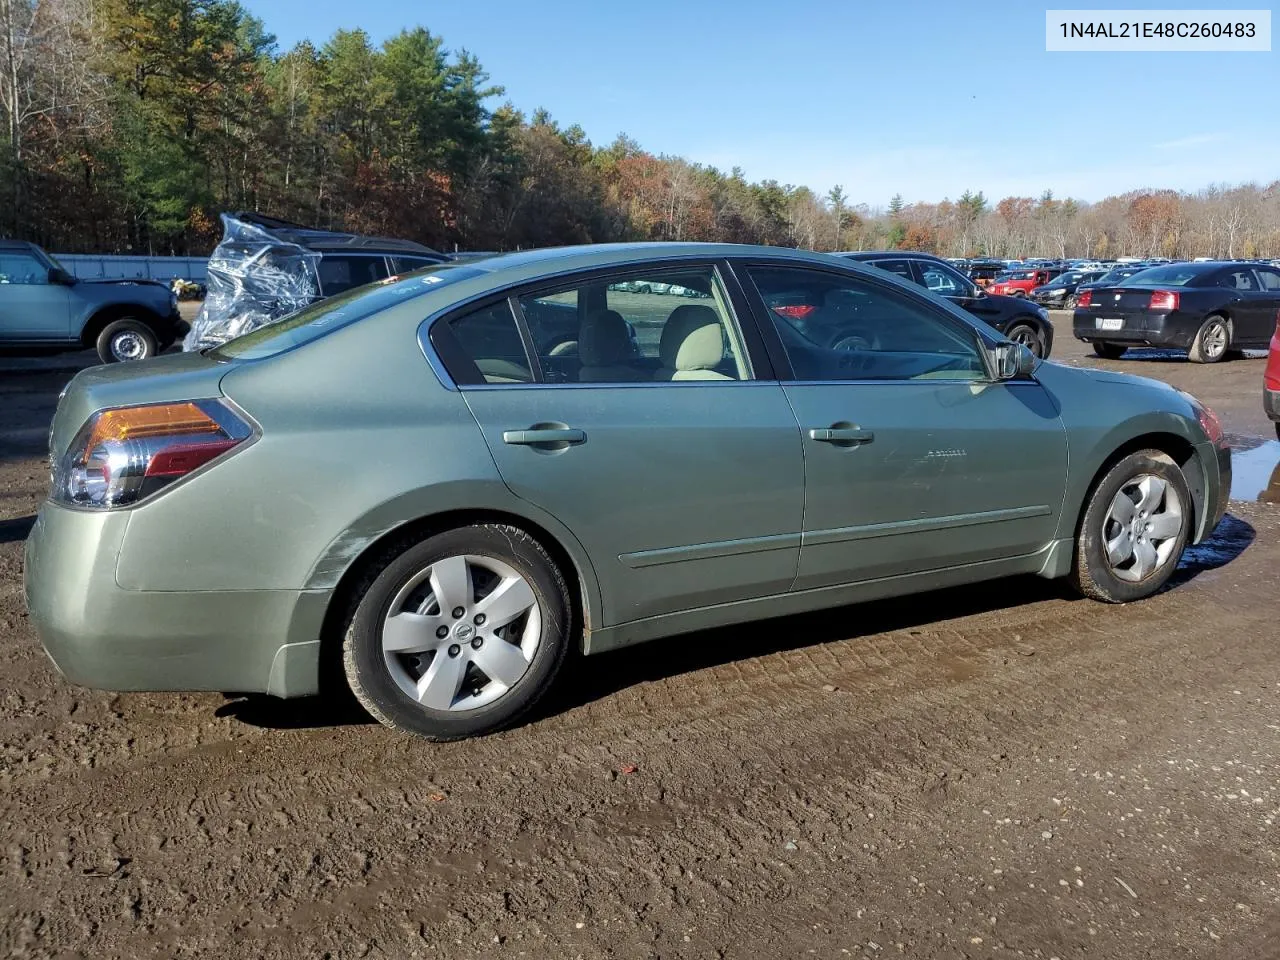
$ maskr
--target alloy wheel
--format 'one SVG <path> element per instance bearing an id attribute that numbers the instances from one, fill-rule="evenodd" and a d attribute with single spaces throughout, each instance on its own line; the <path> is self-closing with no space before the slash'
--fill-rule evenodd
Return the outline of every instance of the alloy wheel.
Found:
<path id="1" fill-rule="evenodd" d="M 1127 481 L 1113 498 L 1103 524 L 1106 558 L 1116 578 L 1131 582 L 1142 581 L 1169 561 L 1185 522 L 1182 503 L 1176 489 L 1164 479 L 1153 474 L 1141 474 Z"/>
<path id="2" fill-rule="evenodd" d="M 1228 341 L 1228 334 L 1225 324 L 1221 321 L 1213 321 L 1205 330 L 1202 337 L 1203 351 L 1207 358 L 1216 359 L 1224 354 Z"/>
<path id="3" fill-rule="evenodd" d="M 502 560 L 467 553 L 436 561 L 410 579 L 396 594 L 383 621 L 381 643 L 387 669 L 401 691 L 423 706 L 435 710 L 466 711 L 492 704 L 517 684 L 528 670 L 541 641 L 541 612 L 534 590 L 522 575 Z"/>

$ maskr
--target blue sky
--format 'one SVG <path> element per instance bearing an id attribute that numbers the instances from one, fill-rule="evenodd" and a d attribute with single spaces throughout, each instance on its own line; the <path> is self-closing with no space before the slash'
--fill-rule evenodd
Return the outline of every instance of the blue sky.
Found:
<path id="1" fill-rule="evenodd" d="M 377 43 L 404 27 L 422 24 L 455 49 L 473 52 L 515 105 L 527 112 L 545 106 L 562 125 L 578 122 L 597 145 L 625 132 L 653 152 L 680 155 L 727 170 L 740 165 L 749 178 L 808 185 L 821 191 L 840 183 L 853 202 L 882 206 L 897 192 L 911 202 L 954 198 L 966 189 L 983 190 L 990 199 L 1052 190 L 1088 200 L 1144 186 L 1195 189 L 1218 182 L 1280 179 L 1280 126 L 1270 105 L 1280 86 L 1280 53 L 1046 53 L 1044 4 L 1022 2 L 872 2 L 649 0 L 639 4 L 563 0 L 456 0 L 415 4 L 386 0 L 247 0 L 284 49 L 307 37 L 319 45 L 337 28 L 363 27 Z M 1129 0 L 1112 6 L 1135 9 L 1155 6 Z"/>

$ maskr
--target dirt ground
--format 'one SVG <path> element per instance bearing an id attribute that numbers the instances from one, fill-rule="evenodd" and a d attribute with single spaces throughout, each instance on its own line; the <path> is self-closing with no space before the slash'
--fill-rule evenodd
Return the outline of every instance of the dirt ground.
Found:
<path id="1" fill-rule="evenodd" d="M 1072 598 L 1063 586 L 1030 578 L 678 638 L 577 663 L 531 723 L 479 741 L 436 746 L 398 737 L 343 706 L 209 695 L 117 695 L 69 687 L 45 658 L 27 622 L 21 596 L 21 544 L 46 489 L 45 432 L 57 394 L 78 359 L 0 364 L 0 693 L 0 951 L 15 957 L 675 957 L 1260 958 L 1280 956 L 1280 654 L 1276 627 L 1280 507 L 1236 500 L 1211 544 L 1189 552 L 1171 590 L 1138 605 L 1109 607 Z M 1260 359 L 1203 367 L 1152 352 L 1105 366 L 1164 378 L 1211 403 L 1255 464 L 1253 487 L 1269 487 L 1276 441 L 1259 405 Z M 1059 358 L 1092 364 L 1059 314 Z"/>

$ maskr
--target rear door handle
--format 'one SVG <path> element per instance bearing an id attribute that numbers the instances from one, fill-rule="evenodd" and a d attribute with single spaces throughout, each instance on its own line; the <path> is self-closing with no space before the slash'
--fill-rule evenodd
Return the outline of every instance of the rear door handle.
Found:
<path id="1" fill-rule="evenodd" d="M 875 433 L 857 426 L 834 426 L 826 428 L 811 428 L 808 432 L 809 437 L 816 441 L 844 445 L 852 445 L 873 442 Z"/>
<path id="2" fill-rule="evenodd" d="M 566 428 L 546 428 L 534 427 L 529 429 L 504 431 L 502 436 L 505 443 L 512 445 L 539 446 L 551 446 L 560 447 L 581 444 L 586 441 L 586 432 L 580 429 Z"/>

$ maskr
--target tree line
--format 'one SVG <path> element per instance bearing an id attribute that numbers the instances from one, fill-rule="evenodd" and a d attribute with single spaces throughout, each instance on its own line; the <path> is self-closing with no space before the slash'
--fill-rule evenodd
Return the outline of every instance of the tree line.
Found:
<path id="1" fill-rule="evenodd" d="M 447 50 L 442 39 L 419 26 L 375 44 L 363 30 L 339 30 L 319 48 L 305 41 L 282 53 L 264 25 L 232 0 L 0 0 L 0 233 L 75 252 L 206 253 L 219 238 L 218 212 L 245 208 L 315 226 L 405 237 L 442 249 L 490 250 L 616 240 L 708 240 L 831 249 L 904 248 L 961 256 L 1280 256 L 1280 183 L 1209 187 L 1195 194 L 1145 188 L 1090 204 L 1052 195 L 989 200 L 975 190 L 937 204 L 894 198 L 885 209 L 854 203 L 839 185 L 825 193 L 772 180 L 750 182 L 739 168 L 728 173 L 678 157 L 652 154 L 624 135 L 595 147 L 578 125 L 563 126 L 541 109 L 527 115 L 508 102 L 490 109 L 504 94 L 472 54 Z"/>

